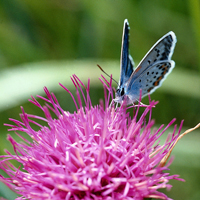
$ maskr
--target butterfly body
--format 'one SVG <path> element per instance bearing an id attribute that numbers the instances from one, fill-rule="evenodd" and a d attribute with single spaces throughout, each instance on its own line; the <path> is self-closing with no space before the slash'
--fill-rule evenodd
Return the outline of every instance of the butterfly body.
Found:
<path id="1" fill-rule="evenodd" d="M 161 86 L 162 83 L 175 66 L 175 62 L 171 59 L 175 46 L 176 42 L 176 38 L 175 34 L 171 31 L 165 35 L 153 45 L 153 46 L 134 70 L 134 63 L 129 53 L 129 26 L 127 18 L 124 22 L 124 26 L 122 40 L 121 56 L 120 69 L 120 78 L 118 86 L 116 92 L 114 101 L 118 103 L 122 103 L 125 99 L 127 105 L 139 100 L 141 94 L 143 97 L 150 93 L 154 92 L 157 88 Z"/>

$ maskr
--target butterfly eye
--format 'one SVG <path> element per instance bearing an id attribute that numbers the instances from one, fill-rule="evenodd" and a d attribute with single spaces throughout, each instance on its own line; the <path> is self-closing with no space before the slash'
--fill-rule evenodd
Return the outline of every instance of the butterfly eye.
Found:
<path id="1" fill-rule="evenodd" d="M 122 97 L 124 94 L 124 88 L 122 88 L 121 95 Z"/>

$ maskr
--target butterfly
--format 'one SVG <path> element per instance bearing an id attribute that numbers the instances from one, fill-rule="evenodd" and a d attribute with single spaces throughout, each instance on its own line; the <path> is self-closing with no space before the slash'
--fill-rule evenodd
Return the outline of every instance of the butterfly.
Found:
<path id="1" fill-rule="evenodd" d="M 127 105 L 139 100 L 140 96 L 143 97 L 149 94 L 154 92 L 157 88 L 161 86 L 162 83 L 171 72 L 175 66 L 175 62 L 171 59 L 175 46 L 177 40 L 175 34 L 171 31 L 169 32 L 156 42 L 143 58 L 136 68 L 134 68 L 134 63 L 132 58 L 129 53 L 129 24 L 127 18 L 124 21 L 123 33 L 122 38 L 121 56 L 120 65 L 120 77 L 117 89 L 115 95 L 114 101 L 118 103 L 122 103 L 125 99 Z"/>

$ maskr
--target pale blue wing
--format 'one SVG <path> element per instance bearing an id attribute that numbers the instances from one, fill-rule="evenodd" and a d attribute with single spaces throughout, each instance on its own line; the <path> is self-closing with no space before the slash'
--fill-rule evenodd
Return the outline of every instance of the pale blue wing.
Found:
<path id="1" fill-rule="evenodd" d="M 166 60 L 162 60 L 164 61 L 158 61 L 156 62 L 148 68 L 145 69 L 142 74 L 139 75 L 137 79 L 133 82 L 133 84 L 128 86 L 126 92 L 127 90 L 126 94 L 133 102 L 139 99 L 140 95 L 140 88 L 142 91 L 142 97 L 143 97 L 149 93 L 150 93 L 154 92 L 157 88 L 161 86 L 162 83 L 166 78 L 170 72 L 171 72 L 175 65 L 175 62 L 171 60 L 172 61 Z"/>
<path id="2" fill-rule="evenodd" d="M 118 88 L 123 88 L 125 84 L 128 80 L 133 72 L 133 70 L 134 64 L 132 59 L 130 55 L 129 54 L 129 24 L 127 19 L 125 19 L 124 22 L 123 32 L 122 39 L 121 53 L 120 68 L 120 76 Z"/>
<path id="3" fill-rule="evenodd" d="M 128 85 L 131 86 L 138 77 L 146 70 L 156 63 L 156 62 L 164 60 L 169 61 L 170 61 L 175 47 L 176 41 L 177 41 L 174 32 L 171 31 L 165 35 L 159 40 L 158 40 L 144 57 L 135 70 L 132 74 L 129 80 Z"/>

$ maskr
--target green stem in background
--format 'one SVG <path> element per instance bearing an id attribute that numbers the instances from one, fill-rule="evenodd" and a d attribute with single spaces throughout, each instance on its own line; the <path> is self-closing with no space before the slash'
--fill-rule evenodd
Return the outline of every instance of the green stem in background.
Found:
<path id="1" fill-rule="evenodd" d="M 196 39 L 197 43 L 197 46 L 199 54 L 198 58 L 199 60 L 199 64 L 200 62 L 200 1 L 198 0 L 188 0 L 189 4 L 190 11 L 191 15 L 192 23 Z M 199 72 L 200 70 L 200 64 L 198 66 L 199 68 Z"/>

